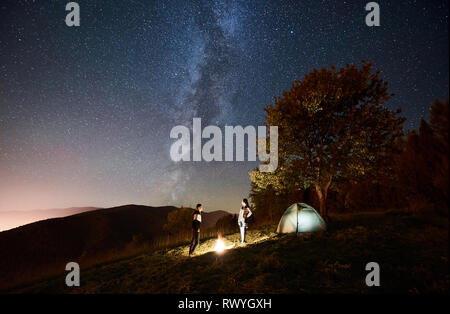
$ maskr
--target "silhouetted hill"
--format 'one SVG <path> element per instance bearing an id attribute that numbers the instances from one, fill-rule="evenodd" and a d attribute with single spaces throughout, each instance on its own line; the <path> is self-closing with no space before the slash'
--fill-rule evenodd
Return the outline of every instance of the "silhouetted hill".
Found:
<path id="1" fill-rule="evenodd" d="M 154 207 L 135 205 L 126 205 L 112 208 L 95 210 L 66 217 L 43 220 L 0 233 L 0 276 L 2 280 L 0 287 L 7 284 L 9 280 L 19 281 L 18 274 L 25 277 L 32 277 L 47 272 L 51 273 L 53 269 L 64 269 L 65 264 L 71 261 L 88 264 L 93 264 L 97 261 L 102 261 L 107 255 L 118 254 L 125 254 L 128 247 L 144 244 L 151 248 L 154 243 L 166 237 L 163 227 L 167 220 L 168 213 L 177 208 L 172 206 Z M 216 220 L 228 213 L 224 212 L 204 213 L 204 225 L 215 225 Z"/>
<path id="2" fill-rule="evenodd" d="M 53 218 L 63 217 L 73 215 L 84 212 L 99 209 L 95 207 L 70 207 L 72 208 L 54 209 L 35 210 L 19 211 L 0 211 L 0 231 L 4 231 L 21 226 L 27 224 L 42 220 Z"/>
<path id="3" fill-rule="evenodd" d="M 213 226 L 214 228 L 217 221 L 224 216 L 229 215 L 230 213 L 225 211 L 219 210 L 211 212 L 203 212 L 202 228 L 205 229 L 212 228 Z"/>

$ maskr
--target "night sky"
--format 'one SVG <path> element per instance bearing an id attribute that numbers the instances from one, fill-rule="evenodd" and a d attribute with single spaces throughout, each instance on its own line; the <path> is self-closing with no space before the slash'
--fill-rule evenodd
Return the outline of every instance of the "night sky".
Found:
<path id="1" fill-rule="evenodd" d="M 67 27 L 65 6 L 69 1 L 2 1 L 0 5 L 0 210 L 51 208 L 89 205 L 103 207 L 129 204 L 194 206 L 198 202 L 203 203 L 206 211 L 221 209 L 237 212 L 241 199 L 248 196 L 250 180 L 247 173 L 258 164 L 247 162 L 172 162 L 169 153 L 173 140 L 169 138 L 171 128 L 177 125 L 191 125 L 193 116 L 202 118 L 202 125 L 264 125 L 264 106 L 314 68 L 333 65 L 338 67 L 364 60 L 372 61 L 395 95 L 386 105 L 392 109 L 402 108 L 407 130 L 417 128 L 422 117 L 429 118 L 428 109 L 435 98 L 447 99 L 449 86 L 448 1 L 379 1 L 381 12 L 381 27 L 368 27 L 365 23 L 365 1 L 210 1 L 188 0 L 177 1 L 113 0 L 104 1 L 80 0 L 81 27 Z"/>

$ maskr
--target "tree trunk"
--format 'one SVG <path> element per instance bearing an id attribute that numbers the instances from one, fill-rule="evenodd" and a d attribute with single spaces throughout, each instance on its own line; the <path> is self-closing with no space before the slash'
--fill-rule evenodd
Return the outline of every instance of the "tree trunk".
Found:
<path id="1" fill-rule="evenodd" d="M 328 212 L 326 207 L 326 203 L 328 191 L 329 187 L 331 183 L 331 177 L 324 187 L 322 187 L 318 184 L 315 185 L 316 194 L 317 194 L 319 201 L 319 213 L 327 222 L 328 220 Z"/>
<path id="2" fill-rule="evenodd" d="M 316 183 L 315 188 L 319 203 L 319 213 L 322 217 L 324 212 L 325 206 L 325 202 L 323 193 L 321 187 L 317 184 Z"/>

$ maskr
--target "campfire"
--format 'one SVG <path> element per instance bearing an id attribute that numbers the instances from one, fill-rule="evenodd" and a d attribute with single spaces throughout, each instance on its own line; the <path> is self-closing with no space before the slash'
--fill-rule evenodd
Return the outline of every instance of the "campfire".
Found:
<path id="1" fill-rule="evenodd" d="M 221 235 L 219 235 L 216 241 L 216 244 L 214 250 L 219 254 L 223 253 L 226 249 L 229 249 L 233 247 L 235 245 L 226 246 L 224 240 Z"/>

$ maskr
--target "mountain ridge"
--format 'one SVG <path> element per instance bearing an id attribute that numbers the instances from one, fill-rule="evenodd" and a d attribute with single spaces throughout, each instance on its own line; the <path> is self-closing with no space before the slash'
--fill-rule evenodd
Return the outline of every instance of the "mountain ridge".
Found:
<path id="1" fill-rule="evenodd" d="M 35 222 L 53 218 L 56 218 L 69 216 L 84 212 L 100 209 L 100 207 L 87 206 L 83 207 L 54 208 L 48 209 L 23 210 L 14 210 L 0 211 L 0 232 L 9 230 L 28 224 Z"/>

